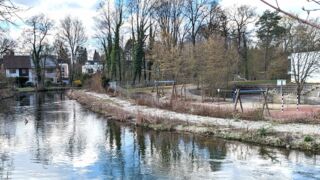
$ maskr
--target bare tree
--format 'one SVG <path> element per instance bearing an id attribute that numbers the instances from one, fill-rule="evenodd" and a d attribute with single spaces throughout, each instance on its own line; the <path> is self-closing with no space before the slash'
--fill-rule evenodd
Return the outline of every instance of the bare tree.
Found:
<path id="1" fill-rule="evenodd" d="M 72 18 L 71 16 L 66 16 L 60 23 L 60 31 L 61 37 L 66 44 L 67 44 L 70 49 L 71 57 L 71 64 L 70 62 L 71 68 L 71 76 L 70 80 L 72 85 L 73 81 L 75 72 L 75 67 L 74 69 L 76 58 L 76 50 L 78 46 L 82 46 L 87 42 L 87 38 L 84 26 L 80 20 L 76 18 Z"/>
<path id="2" fill-rule="evenodd" d="M 210 13 L 210 12 L 209 8 L 212 3 L 215 3 L 215 1 L 209 0 L 186 0 L 185 4 L 184 13 L 188 21 L 187 20 L 188 23 L 186 24 L 188 31 L 188 33 L 191 39 L 193 46 L 195 46 L 197 36 L 206 19 Z"/>
<path id="3" fill-rule="evenodd" d="M 6 37 L 0 37 L 0 56 L 4 55 L 6 53 L 14 48 L 16 43 L 14 43 L 16 42 Z"/>
<path id="4" fill-rule="evenodd" d="M 318 29 L 314 27 L 302 24 L 298 24 L 293 28 L 290 34 L 290 38 L 289 47 L 292 53 L 290 58 L 291 60 L 291 69 L 292 77 L 295 82 L 297 86 L 297 90 L 298 100 L 300 104 L 301 98 L 301 93 L 308 78 L 312 77 L 312 73 L 319 72 L 320 64 L 320 60 L 319 62 L 320 57 L 319 48 L 320 33 Z"/>
<path id="5" fill-rule="evenodd" d="M 183 0 L 160 0 L 155 2 L 153 16 L 156 20 L 160 28 L 160 36 L 164 44 L 168 47 L 175 46 L 177 45 L 179 40 L 179 36 L 180 36 L 186 32 L 182 32 L 182 25 L 185 17 L 183 14 L 183 6 L 185 1 Z"/>
<path id="6" fill-rule="evenodd" d="M 243 63 L 244 65 L 245 72 L 244 73 L 246 78 L 248 78 L 248 54 L 247 50 L 248 44 L 248 35 L 249 33 L 248 28 L 249 30 L 248 25 L 255 22 L 255 16 L 256 18 L 255 10 L 251 7 L 246 5 L 242 5 L 242 6 L 236 8 L 231 11 L 230 17 L 232 22 L 233 22 L 234 28 L 235 33 L 234 33 L 236 40 L 237 44 L 238 52 L 240 56 L 241 60 L 239 63 L 238 73 L 240 73 L 240 63 Z"/>
<path id="7" fill-rule="evenodd" d="M 95 17 L 96 25 L 96 31 L 95 38 L 97 38 L 104 51 L 105 58 L 104 61 L 103 71 L 105 76 L 110 77 L 111 75 L 111 58 L 112 44 L 113 40 L 112 39 L 112 35 L 113 29 L 111 17 L 110 3 L 108 0 L 107 2 L 103 1 L 99 4 L 98 10 L 100 14 L 96 19 Z"/>
<path id="8" fill-rule="evenodd" d="M 37 85 L 38 83 L 40 89 L 44 87 L 41 87 L 42 83 L 40 83 L 44 80 L 42 77 L 41 58 L 42 54 L 44 51 L 44 45 L 46 44 L 47 38 L 51 29 L 53 28 L 53 21 L 45 16 L 44 14 L 41 14 L 34 16 L 27 20 L 26 24 L 30 27 L 24 31 L 24 37 L 26 37 L 26 43 L 27 43 L 31 46 L 32 58 L 35 68 L 37 79 Z"/>
<path id="9" fill-rule="evenodd" d="M 13 17 L 17 17 L 17 13 L 22 10 L 20 8 L 13 4 L 11 0 L 0 0 L 0 19 L 1 25 L 3 23 L 8 24 L 6 23 L 14 24 Z"/>
<path id="10" fill-rule="evenodd" d="M 145 52 L 145 48 L 144 50 L 146 40 L 148 37 L 148 31 L 150 27 L 150 23 L 151 15 L 154 5 L 155 2 L 152 0 L 129 0 L 131 1 L 127 4 L 132 7 L 131 8 L 131 16 L 133 16 L 132 21 L 132 38 L 134 41 L 135 50 L 134 57 L 134 71 L 133 84 L 135 84 L 137 77 L 140 83 L 142 72 L 143 69 L 144 71 L 144 78 L 146 81 L 146 71 Z"/>

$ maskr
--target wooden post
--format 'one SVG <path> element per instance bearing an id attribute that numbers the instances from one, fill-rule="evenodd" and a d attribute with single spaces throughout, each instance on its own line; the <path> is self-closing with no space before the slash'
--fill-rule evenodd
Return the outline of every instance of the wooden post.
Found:
<path id="1" fill-rule="evenodd" d="M 239 90 L 239 96 L 238 96 L 241 109 L 242 113 L 244 112 L 243 109 L 241 97 L 240 92 L 240 88 Z"/>
<path id="2" fill-rule="evenodd" d="M 239 98 L 239 89 L 236 89 L 235 94 L 236 92 L 236 95 L 234 107 L 234 112 L 236 112 L 237 108 L 237 106 Z"/>
<path id="3" fill-rule="evenodd" d="M 185 97 L 184 98 L 186 102 L 187 99 L 187 95 L 186 84 L 184 87 L 184 93 Z"/>
<path id="4" fill-rule="evenodd" d="M 266 91 L 262 92 L 262 94 L 264 98 L 263 109 L 263 114 L 266 107 L 267 112 L 269 116 L 271 115 L 270 112 L 268 105 L 268 98 L 267 100 L 268 96 L 268 89 L 267 87 Z"/>

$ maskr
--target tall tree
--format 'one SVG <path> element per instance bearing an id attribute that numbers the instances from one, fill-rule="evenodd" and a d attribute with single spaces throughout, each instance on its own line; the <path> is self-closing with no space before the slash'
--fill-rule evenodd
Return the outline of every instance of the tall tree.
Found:
<path id="1" fill-rule="evenodd" d="M 85 64 L 88 60 L 88 56 L 87 49 L 84 47 L 78 46 L 76 49 L 76 60 L 77 64 L 81 65 L 81 66 Z"/>
<path id="2" fill-rule="evenodd" d="M 289 47 L 292 53 L 290 57 L 291 63 L 291 70 L 292 76 L 297 86 L 297 90 L 298 100 L 300 104 L 301 98 L 301 93 L 303 89 L 308 77 L 309 77 L 315 72 L 319 72 L 320 64 L 320 55 L 319 51 L 320 43 L 319 45 L 320 39 L 320 33 L 319 29 L 303 24 L 299 24 L 294 26 L 290 34 L 290 38 Z M 312 22 L 317 24 L 317 21 Z"/>
<path id="3" fill-rule="evenodd" d="M 54 50 L 56 55 L 58 59 L 65 60 L 63 61 L 68 62 L 70 56 L 69 55 L 68 49 L 63 41 L 59 35 L 57 35 L 55 40 L 54 43 Z"/>
<path id="4" fill-rule="evenodd" d="M 96 20 L 96 37 L 99 41 L 104 51 L 104 58 L 105 56 L 104 63 L 104 68 L 103 66 L 104 72 L 104 76 L 111 77 L 111 54 L 113 45 L 112 34 L 113 27 L 112 20 L 111 15 L 112 17 L 112 11 L 110 10 L 110 6 L 111 6 L 109 1 L 102 0 L 99 5 L 98 12 L 99 10 L 100 14 L 95 20 Z"/>
<path id="5" fill-rule="evenodd" d="M 35 67 L 37 79 L 37 83 L 40 87 L 38 88 L 44 88 L 40 86 L 43 83 L 41 83 L 44 79 L 42 78 L 41 57 L 41 56 L 44 51 L 44 47 L 48 36 L 50 31 L 53 27 L 53 21 L 48 18 L 43 14 L 39 14 L 39 15 L 34 16 L 27 20 L 26 23 L 29 27 L 24 31 L 24 37 L 26 37 L 26 43 L 28 43 L 31 47 L 31 51 L 33 63 Z"/>
<path id="6" fill-rule="evenodd" d="M 115 5 L 116 9 L 114 14 L 115 18 L 114 19 L 115 23 L 114 36 L 114 41 L 111 56 L 111 75 L 112 79 L 116 79 L 118 75 L 118 77 L 120 82 L 122 81 L 122 72 L 121 59 L 120 40 L 120 29 L 123 23 L 123 1 L 121 0 L 116 0 L 115 3 Z"/>
<path id="7" fill-rule="evenodd" d="M 183 13 L 184 0 L 160 0 L 155 3 L 152 14 L 157 23 L 160 28 L 160 36 L 162 40 L 162 41 L 168 48 L 176 46 L 181 36 L 185 34 L 186 33 L 182 31 L 182 27 L 183 23 L 185 17 Z"/>
<path id="8" fill-rule="evenodd" d="M 258 39 L 259 37 L 261 47 L 264 49 L 264 67 L 265 75 L 268 75 L 267 74 L 268 66 L 271 58 L 275 51 L 271 49 L 274 47 L 278 47 L 281 41 L 281 37 L 285 32 L 285 28 L 280 25 L 281 16 L 279 16 L 277 12 L 272 12 L 268 10 L 266 10 L 256 23 L 257 28 L 258 26 L 257 35 Z M 264 77 L 267 78 L 266 76 Z"/>
<path id="9" fill-rule="evenodd" d="M 254 22 L 256 17 L 255 10 L 251 7 L 246 5 L 242 5 L 242 6 L 232 9 L 230 17 L 232 22 L 233 22 L 234 27 L 233 27 L 235 32 L 234 33 L 237 44 L 238 53 L 240 56 L 240 61 L 238 65 L 238 72 L 236 73 L 240 74 L 241 64 L 245 65 L 244 66 L 244 72 L 245 78 L 249 79 L 248 62 L 248 36 L 250 32 L 249 31 L 248 25 Z"/>
<path id="10" fill-rule="evenodd" d="M 101 58 L 99 53 L 98 53 L 95 49 L 93 57 L 93 61 L 100 61 Z"/>
<path id="11" fill-rule="evenodd" d="M 188 33 L 191 39 L 193 45 L 194 47 L 196 43 L 196 39 L 198 35 L 200 30 L 209 14 L 209 8 L 212 3 L 216 3 L 215 2 L 214 0 L 186 0 L 184 7 L 184 15 L 186 16 L 187 20 L 187 24 L 186 24 L 188 31 Z"/>
<path id="12" fill-rule="evenodd" d="M 83 46 L 87 41 L 87 37 L 85 31 L 85 29 L 82 23 L 79 19 L 70 17 L 71 16 L 66 16 L 60 23 L 60 31 L 61 37 L 63 40 L 68 46 L 70 50 L 71 56 L 71 77 L 70 79 L 72 84 L 74 77 L 75 71 L 74 67 L 76 59 L 76 48 L 79 46 Z"/>
<path id="13" fill-rule="evenodd" d="M 131 10 L 132 16 L 136 17 L 131 21 L 135 21 L 131 23 L 136 25 L 135 29 L 132 25 L 132 34 L 134 42 L 134 72 L 133 83 L 134 85 L 138 77 L 139 82 L 140 82 L 143 68 L 144 70 L 146 69 L 145 56 L 145 50 L 144 48 L 146 44 L 145 43 L 148 36 L 148 30 L 150 27 L 149 21 L 151 16 L 151 12 L 153 8 L 154 4 L 154 1 L 150 0 L 130 0 L 129 4 L 127 5 L 131 6 Z M 146 80 L 146 71 L 144 71 L 145 76 L 145 82 Z"/>

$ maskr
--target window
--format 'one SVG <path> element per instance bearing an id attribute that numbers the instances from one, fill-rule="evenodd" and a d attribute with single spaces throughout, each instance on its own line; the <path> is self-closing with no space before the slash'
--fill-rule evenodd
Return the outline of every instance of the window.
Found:
<path id="1" fill-rule="evenodd" d="M 10 74 L 15 74 L 16 72 L 16 70 L 15 69 L 11 69 L 9 70 Z"/>
<path id="2" fill-rule="evenodd" d="M 27 72 L 27 70 L 26 69 L 22 69 L 21 72 L 22 74 L 26 74 Z"/>

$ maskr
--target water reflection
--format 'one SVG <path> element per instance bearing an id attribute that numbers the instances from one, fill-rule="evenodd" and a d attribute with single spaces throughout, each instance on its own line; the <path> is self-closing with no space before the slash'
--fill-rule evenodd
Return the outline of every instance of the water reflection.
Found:
<path id="1" fill-rule="evenodd" d="M 10 178 L 15 179 L 37 178 L 50 179 L 113 179 L 228 179 L 293 179 L 320 178 L 319 156 L 295 151 L 290 151 L 264 147 L 254 146 L 237 142 L 233 142 L 187 134 L 154 131 L 106 120 L 98 115 L 86 110 L 77 103 L 66 98 L 63 93 L 51 92 L 53 93 L 25 94 L 15 100 L 7 103 L 7 107 L 0 109 L 0 179 Z"/>

